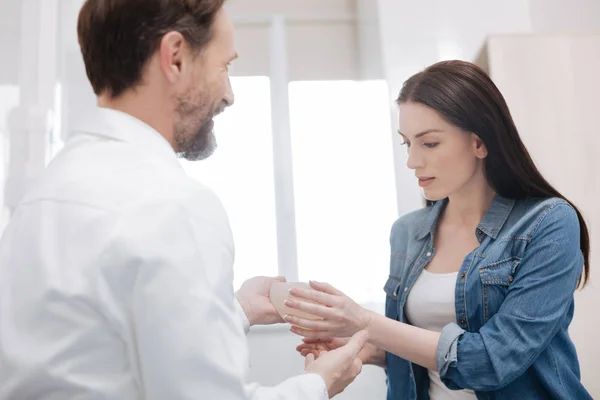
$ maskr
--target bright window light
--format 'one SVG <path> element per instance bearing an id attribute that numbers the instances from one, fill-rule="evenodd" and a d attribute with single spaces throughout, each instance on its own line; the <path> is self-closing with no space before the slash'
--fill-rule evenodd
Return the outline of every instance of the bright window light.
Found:
<path id="1" fill-rule="evenodd" d="M 183 166 L 189 175 L 214 190 L 221 200 L 229 216 L 235 243 L 236 252 L 234 270 L 235 275 L 234 286 L 237 289 L 245 279 L 258 275 L 278 276 L 274 188 L 273 154 L 270 95 L 270 83 L 268 77 L 232 77 L 231 80 L 236 102 L 215 120 L 215 128 L 218 146 L 214 154 L 206 160 L 194 162 L 182 161 Z"/>
<path id="2" fill-rule="evenodd" d="M 382 81 L 330 81 L 326 82 L 292 82 L 289 87 L 290 101 L 299 269 L 300 280 L 305 281 L 311 279 L 329 282 L 357 301 L 366 304 L 384 302 L 383 287 L 389 272 L 389 239 L 390 229 L 397 215 L 390 114 L 390 105 L 387 84 Z"/>

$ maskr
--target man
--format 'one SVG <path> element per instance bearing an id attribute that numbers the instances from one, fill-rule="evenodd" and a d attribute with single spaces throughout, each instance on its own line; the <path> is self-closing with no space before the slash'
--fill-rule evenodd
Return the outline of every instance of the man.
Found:
<path id="1" fill-rule="evenodd" d="M 222 7 L 223 0 L 87 0 L 79 14 L 78 35 L 88 77 L 98 98 L 98 108 L 85 118 L 73 137 L 16 210 L 0 244 L 0 400 L 54 399 L 143 399 L 158 400 L 325 399 L 338 393 L 360 372 L 361 363 L 356 357 L 366 339 L 361 332 L 345 347 L 306 361 L 306 373 L 272 388 L 244 384 L 248 358 L 242 320 L 248 325 L 281 322 L 267 297 L 273 278 L 255 278 L 242 285 L 235 301 L 232 289 L 233 245 L 226 214 L 214 193 L 185 176 L 175 154 L 194 161 L 210 156 L 215 146 L 212 118 L 234 102 L 228 76 L 228 64 L 236 57 L 231 23 Z"/>

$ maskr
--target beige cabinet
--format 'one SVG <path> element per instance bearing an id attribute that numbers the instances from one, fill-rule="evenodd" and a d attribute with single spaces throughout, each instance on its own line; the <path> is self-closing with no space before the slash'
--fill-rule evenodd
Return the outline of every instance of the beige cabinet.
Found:
<path id="1" fill-rule="evenodd" d="M 594 398 L 600 398 L 600 168 L 600 33 L 585 35 L 512 35 L 489 37 L 476 62 L 486 69 L 505 97 L 523 140 L 541 172 L 559 191 L 579 207 L 587 221 L 591 234 L 591 285 L 576 294 L 575 317 L 569 332 L 577 347 L 581 365 L 583 382 Z"/>

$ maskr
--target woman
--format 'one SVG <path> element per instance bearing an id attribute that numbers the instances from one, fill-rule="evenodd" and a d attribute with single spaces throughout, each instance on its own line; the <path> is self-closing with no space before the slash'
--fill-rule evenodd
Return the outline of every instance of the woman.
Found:
<path id="1" fill-rule="evenodd" d="M 449 61 L 435 64 L 410 78 L 404 85 L 397 101 L 400 113 L 399 132 L 408 150 L 407 166 L 414 171 L 429 206 L 399 218 L 391 229 L 391 274 L 384 288 L 386 295 L 386 317 L 365 310 L 339 291 L 327 284 L 310 282 L 315 291 L 291 289 L 292 296 L 314 301 L 320 304 L 288 300 L 287 306 L 321 316 L 322 320 L 314 321 L 288 316 L 292 331 L 307 338 L 298 349 L 304 355 L 338 347 L 345 339 L 319 340 L 335 337 L 346 337 L 362 329 L 369 331 L 369 346 L 360 354 L 364 362 L 385 365 L 388 376 L 388 399 L 592 399 L 581 383 L 577 353 L 567 333 L 574 311 L 574 291 L 587 283 L 589 275 L 589 238 L 587 228 L 579 211 L 542 177 L 522 143 L 503 96 L 487 75 L 472 63 Z"/>

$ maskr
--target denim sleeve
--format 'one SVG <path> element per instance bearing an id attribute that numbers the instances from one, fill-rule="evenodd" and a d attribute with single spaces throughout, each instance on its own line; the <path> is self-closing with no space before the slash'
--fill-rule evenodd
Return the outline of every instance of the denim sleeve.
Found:
<path id="1" fill-rule="evenodd" d="M 580 248 L 580 236 L 579 223 L 574 209 L 566 203 L 558 203 L 547 210 L 530 232 L 530 240 L 513 281 L 499 310 L 478 332 L 462 332 L 458 326 L 451 324 L 444 328 L 438 347 L 437 364 L 441 379 L 448 388 L 455 389 L 465 388 L 480 391 L 497 390 L 507 385 L 524 373 L 555 336 L 573 300 L 574 293 L 583 265 L 583 258 Z"/>
<path id="2" fill-rule="evenodd" d="M 451 365 L 455 365 L 457 360 L 457 345 L 459 338 L 466 332 L 455 323 L 452 323 L 445 326 L 442 331 L 438 344 L 436 355 L 436 361 L 438 370 L 441 376 L 445 375 Z M 450 383 L 449 389 L 462 389 L 451 384 Z"/>

